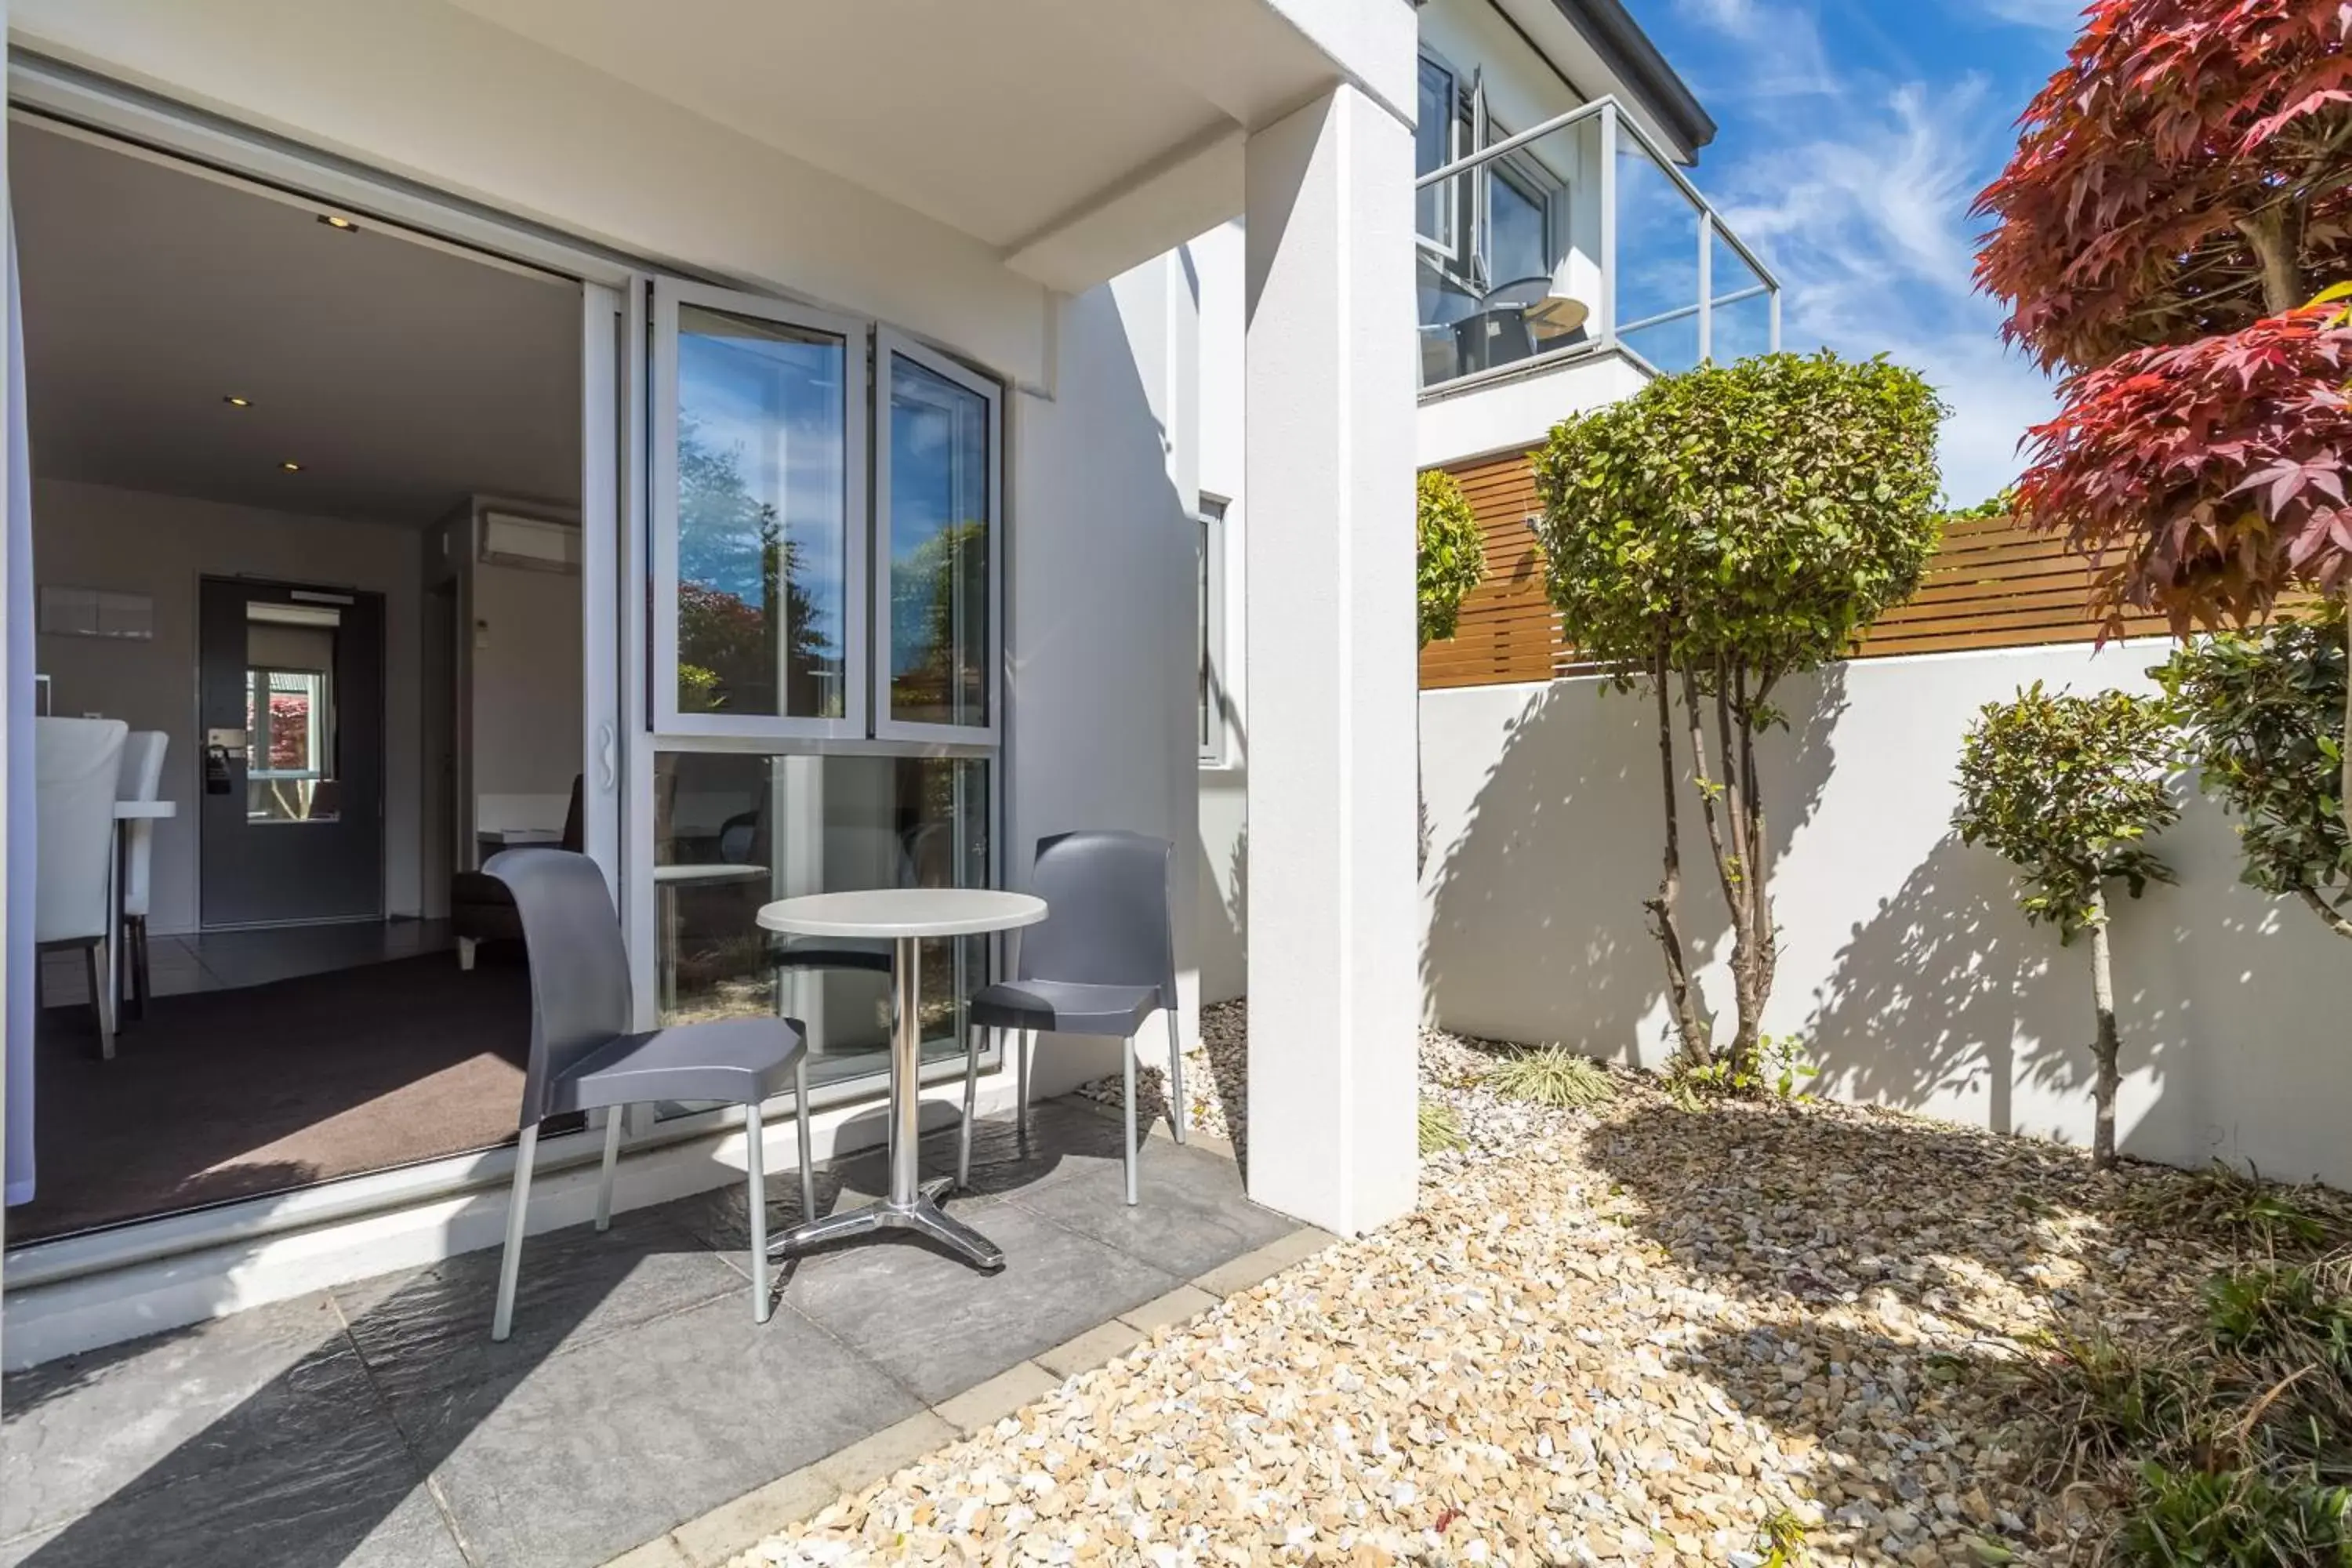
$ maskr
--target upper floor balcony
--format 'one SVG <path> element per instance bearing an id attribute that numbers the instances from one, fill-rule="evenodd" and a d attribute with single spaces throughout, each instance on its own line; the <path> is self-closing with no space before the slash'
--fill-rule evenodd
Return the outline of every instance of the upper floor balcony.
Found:
<path id="1" fill-rule="evenodd" d="M 1423 392 L 1504 377 L 1557 362 L 1616 351 L 1649 372 L 1672 372 L 1779 350 L 1780 282 L 1616 100 L 1604 97 L 1515 133 L 1493 122 L 1479 100 L 1456 94 L 1439 70 L 1423 88 L 1417 153 L 1416 227 L 1420 384 Z"/>

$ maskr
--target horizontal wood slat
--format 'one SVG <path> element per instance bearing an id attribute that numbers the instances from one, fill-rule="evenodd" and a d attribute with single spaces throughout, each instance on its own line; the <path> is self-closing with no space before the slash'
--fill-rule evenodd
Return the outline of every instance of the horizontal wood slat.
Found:
<path id="1" fill-rule="evenodd" d="M 1858 658 L 2095 641 L 2103 629 L 2089 612 L 2093 572 L 2061 539 L 2032 531 L 2010 518 L 1953 520 L 1916 596 L 1867 629 L 1853 652 Z M 1540 680 L 1592 670 L 1565 643 L 1545 590 L 1542 558 L 1528 521 L 1538 510 L 1529 453 L 1516 453 L 1447 467 L 1463 487 L 1482 528 L 1488 576 L 1465 603 L 1455 638 L 1423 648 L 1420 677 L 1424 689 Z M 2125 622 L 2126 637 L 2160 635 L 2169 629 L 2161 616 L 2142 616 Z"/>

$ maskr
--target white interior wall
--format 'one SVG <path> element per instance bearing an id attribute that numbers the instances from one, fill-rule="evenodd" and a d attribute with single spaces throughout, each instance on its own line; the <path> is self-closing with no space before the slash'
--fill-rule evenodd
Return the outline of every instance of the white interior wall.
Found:
<path id="1" fill-rule="evenodd" d="M 197 805 L 203 789 L 197 730 L 198 584 L 203 575 L 242 575 L 380 592 L 386 601 L 385 888 L 388 912 L 413 915 L 419 909 L 419 535 L 410 529 L 267 510 L 60 481 L 40 481 L 35 486 L 35 549 L 39 582 L 147 595 L 154 601 L 154 637 L 147 642 L 43 635 L 37 640 L 39 668 L 52 676 L 53 711 L 63 714 L 100 713 L 169 735 L 163 794 L 179 804 L 180 815 L 155 824 L 151 930 L 159 934 L 195 930 L 199 921 Z"/>
<path id="2" fill-rule="evenodd" d="M 2067 948 L 2017 912 L 2005 861 L 1960 844 L 1949 826 L 1960 737 L 1979 708 L 2039 679 L 2059 688 L 2148 689 L 2160 643 L 1860 660 L 1791 687 L 1783 700 L 1794 725 L 1762 751 L 1777 856 L 1770 882 L 1783 945 L 1767 1031 L 1798 1038 L 1822 1070 L 1814 1091 L 2082 1144 L 2089 1139 L 2092 1016 L 2085 946 Z M 1641 910 L 1660 875 L 1661 824 L 1654 721 L 1647 701 L 1590 679 L 1424 693 L 1422 704 L 1422 772 L 1433 847 L 1423 879 L 1425 1004 L 1432 1018 L 1475 1036 L 1570 1045 L 1590 1054 L 1655 1067 L 1668 1057 L 1660 959 Z M 2217 807 L 2191 798 L 2182 823 L 2156 844 L 2182 882 L 2118 904 L 2114 927 L 2125 1079 L 2118 1104 L 2124 1152 L 2188 1166 L 2219 1156 L 2253 1163 L 2269 1176 L 2352 1184 L 2352 1075 L 2343 1071 L 2343 1018 L 2352 1015 L 2352 969 L 2337 939 L 2293 900 L 2272 900 L 2239 883 L 2236 839 Z M 1729 1030 L 1728 931 L 1695 812 L 1685 800 L 1684 903 L 1719 1033 Z"/>
<path id="3" fill-rule="evenodd" d="M 579 575 L 476 563 L 472 568 L 470 652 L 472 775 L 478 829 L 505 827 L 562 828 L 573 780 L 582 772 L 581 738 L 583 732 L 582 592 Z"/>

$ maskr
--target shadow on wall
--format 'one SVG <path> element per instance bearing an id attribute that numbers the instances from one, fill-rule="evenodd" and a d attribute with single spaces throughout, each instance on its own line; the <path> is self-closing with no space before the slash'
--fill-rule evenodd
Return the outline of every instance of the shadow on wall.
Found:
<path id="1" fill-rule="evenodd" d="M 2056 687 L 2148 689 L 2145 644 L 1873 660 L 1833 668 L 1787 694 L 1793 729 L 1765 743 L 1780 958 L 1767 1032 L 1794 1038 L 1822 1070 L 1814 1092 L 2086 1144 L 2092 1122 L 2087 952 L 2025 922 L 1999 856 L 1958 844 L 1949 826 L 1960 737 L 1979 706 L 2039 678 Z M 1653 711 L 1642 699 L 1580 680 L 1424 694 L 1423 775 L 1438 848 L 1424 886 L 1426 1006 L 1450 1028 L 1507 1040 L 1563 1042 L 1593 1055 L 1656 1068 L 1669 1054 L 1660 959 L 1641 910 L 1656 885 L 1661 837 Z M 2181 881 L 2115 907 L 2116 970 L 2124 1049 L 2118 1113 L 2124 1152 L 2186 1166 L 2221 1157 L 2284 1179 L 2352 1184 L 2352 1074 L 2345 1071 L 2352 992 L 2352 952 L 2296 905 L 2245 888 L 2228 818 L 2182 783 L 2183 820 L 2156 844 Z M 1685 927 L 1721 1036 L 1729 1028 L 1727 918 L 1688 792 L 1684 816 Z"/>
<path id="2" fill-rule="evenodd" d="M 1656 1068 L 1672 1054 L 1660 949 L 1647 929 L 1643 902 L 1656 893 L 1662 868 L 1664 829 L 1654 700 L 1644 691 L 1616 692 L 1599 678 L 1576 678 L 1549 684 L 1427 694 L 1423 697 L 1424 808 L 1433 845 L 1423 888 L 1424 1009 L 1451 1028 L 1490 1038 L 1568 1045 L 1599 1057 Z M 1836 756 L 1832 734 L 1844 702 L 1842 668 L 1782 689 L 1790 727 L 1759 742 L 1769 809 L 1767 828 L 1776 861 L 1816 814 Z M 1728 914 L 1706 840 L 1698 794 L 1685 781 L 1680 789 L 1681 926 L 1720 1039 L 1732 1028 Z M 1457 758 L 1496 758 L 1466 791 Z M 1687 748 L 1678 748 L 1678 770 L 1688 773 Z"/>

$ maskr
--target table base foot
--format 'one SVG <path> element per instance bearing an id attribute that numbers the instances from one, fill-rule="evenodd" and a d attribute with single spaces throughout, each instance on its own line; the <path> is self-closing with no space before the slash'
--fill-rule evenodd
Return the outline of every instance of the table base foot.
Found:
<path id="1" fill-rule="evenodd" d="M 886 1201 L 857 1209 L 826 1215 L 801 1224 L 770 1243 L 768 1256 L 774 1259 L 885 1229 L 913 1230 L 982 1270 L 992 1272 L 1004 1267 L 1002 1251 L 979 1232 L 940 1208 L 938 1199 L 954 1186 L 952 1180 L 941 1179 L 925 1183 L 912 1204 L 902 1206 Z"/>

